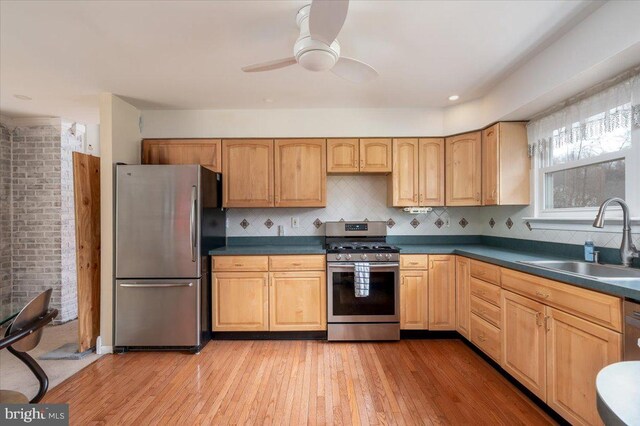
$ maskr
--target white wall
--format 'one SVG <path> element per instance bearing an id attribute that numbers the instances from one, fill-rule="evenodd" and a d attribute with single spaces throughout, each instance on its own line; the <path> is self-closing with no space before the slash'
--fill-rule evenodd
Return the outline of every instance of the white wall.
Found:
<path id="1" fill-rule="evenodd" d="M 100 148 L 101 222 L 101 288 L 100 333 L 102 349 L 108 351 L 113 347 L 113 302 L 114 268 L 113 246 L 114 238 L 114 164 L 118 161 L 137 165 L 140 161 L 140 134 L 139 123 L 140 111 L 116 96 L 109 93 L 100 94 Z"/>

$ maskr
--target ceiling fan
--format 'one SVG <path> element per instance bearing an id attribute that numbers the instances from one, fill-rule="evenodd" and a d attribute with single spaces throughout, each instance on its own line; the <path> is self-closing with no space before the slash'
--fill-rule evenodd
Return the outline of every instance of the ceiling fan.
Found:
<path id="1" fill-rule="evenodd" d="M 251 65 L 241 68 L 245 72 L 256 72 L 269 71 L 297 64 L 310 71 L 324 71 L 329 70 L 340 77 L 353 82 L 360 83 L 375 79 L 378 75 L 375 69 L 366 63 L 350 58 L 340 56 L 340 46 L 336 38 L 345 21 L 348 10 L 349 0 L 313 0 L 311 4 L 305 6 L 298 11 L 295 21 L 300 29 L 300 34 L 294 45 L 292 57 Z"/>

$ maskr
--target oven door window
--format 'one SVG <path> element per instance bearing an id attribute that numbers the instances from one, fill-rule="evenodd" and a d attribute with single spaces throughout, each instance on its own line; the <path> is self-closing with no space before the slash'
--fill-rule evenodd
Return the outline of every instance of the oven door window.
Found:
<path id="1" fill-rule="evenodd" d="M 369 297 L 355 297 L 354 280 L 354 271 L 332 271 L 332 316 L 373 316 L 386 315 L 391 316 L 395 315 L 396 297 L 395 283 L 396 277 L 395 271 L 370 271 Z"/>

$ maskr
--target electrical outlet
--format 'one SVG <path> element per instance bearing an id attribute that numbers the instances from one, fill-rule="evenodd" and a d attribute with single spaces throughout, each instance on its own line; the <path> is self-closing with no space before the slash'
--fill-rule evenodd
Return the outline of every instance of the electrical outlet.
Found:
<path id="1" fill-rule="evenodd" d="M 291 217 L 291 227 L 294 228 L 298 228 L 299 226 L 299 218 L 297 217 Z"/>
<path id="2" fill-rule="evenodd" d="M 445 223 L 445 225 L 448 229 L 450 226 L 450 218 L 447 216 L 444 221 Z"/>

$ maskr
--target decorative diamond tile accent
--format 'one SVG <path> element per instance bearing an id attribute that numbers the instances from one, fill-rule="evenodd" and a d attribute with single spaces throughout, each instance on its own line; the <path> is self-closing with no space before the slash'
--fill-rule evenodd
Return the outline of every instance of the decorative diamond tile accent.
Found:
<path id="1" fill-rule="evenodd" d="M 459 222 L 460 226 L 463 228 L 465 228 L 468 224 L 469 222 L 463 217 Z"/>
<path id="2" fill-rule="evenodd" d="M 439 228 L 440 228 L 444 225 L 444 221 L 440 218 L 439 218 L 433 223 Z"/>
<path id="3" fill-rule="evenodd" d="M 513 222 L 511 218 L 509 217 L 506 222 L 506 226 L 509 228 L 507 229 L 511 229 L 514 223 Z"/>
<path id="4" fill-rule="evenodd" d="M 340 218 L 339 222 L 343 222 L 346 220 L 344 218 Z"/>
<path id="5" fill-rule="evenodd" d="M 392 218 L 389 218 L 387 222 L 388 229 L 389 228 L 394 228 L 392 227 L 396 224 L 395 222 Z"/>
<path id="6" fill-rule="evenodd" d="M 414 218 L 410 223 L 411 224 L 413 228 L 417 228 L 420 224 L 420 222 L 416 219 L 418 218 Z"/>
<path id="7" fill-rule="evenodd" d="M 244 218 L 240 224 L 240 226 L 244 229 L 245 229 L 251 224 L 245 219 Z"/>
<path id="8" fill-rule="evenodd" d="M 494 227 L 496 223 L 493 217 L 492 217 L 489 222 L 490 227 L 493 228 L 494 228 Z"/>
<path id="9" fill-rule="evenodd" d="M 271 219 L 267 219 L 264 223 L 264 224 L 269 230 L 274 224 Z"/>
<path id="10" fill-rule="evenodd" d="M 313 225 L 314 225 L 316 229 L 320 228 L 320 226 L 324 223 L 318 218 L 317 217 L 313 223 Z"/>
<path id="11" fill-rule="evenodd" d="M 369 222 L 369 220 L 370 219 L 366 218 L 365 217 L 364 222 Z"/>
<path id="12" fill-rule="evenodd" d="M 529 230 L 530 231 L 534 230 L 533 229 L 529 221 L 526 221 L 525 224 Z"/>

